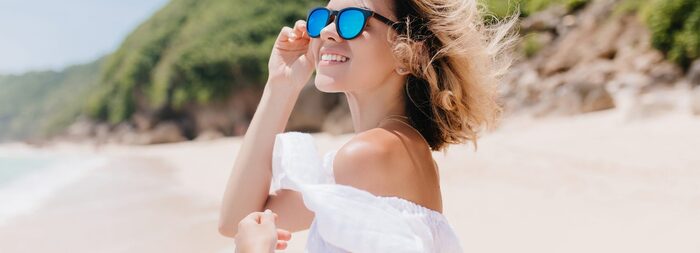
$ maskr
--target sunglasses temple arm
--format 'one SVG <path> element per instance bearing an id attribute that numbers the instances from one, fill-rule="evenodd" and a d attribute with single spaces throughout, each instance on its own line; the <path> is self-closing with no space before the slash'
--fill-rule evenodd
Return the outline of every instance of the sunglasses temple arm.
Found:
<path id="1" fill-rule="evenodd" d="M 391 21 L 391 20 L 381 15 L 376 13 L 372 13 L 372 15 L 380 21 L 392 27 L 398 23 L 398 22 Z"/>

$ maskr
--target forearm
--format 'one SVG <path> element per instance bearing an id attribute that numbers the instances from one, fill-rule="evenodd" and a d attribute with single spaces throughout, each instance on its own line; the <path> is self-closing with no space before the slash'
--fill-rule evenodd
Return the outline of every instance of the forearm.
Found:
<path id="1" fill-rule="evenodd" d="M 298 97 L 300 91 L 294 88 L 284 89 L 273 89 L 267 84 L 252 120 L 246 132 L 239 150 L 223 196 L 219 228 L 222 234 L 232 237 L 237 233 L 237 223 L 249 213 L 262 210 L 268 198 L 271 176 L 272 153 L 276 134 L 283 132 Z"/>

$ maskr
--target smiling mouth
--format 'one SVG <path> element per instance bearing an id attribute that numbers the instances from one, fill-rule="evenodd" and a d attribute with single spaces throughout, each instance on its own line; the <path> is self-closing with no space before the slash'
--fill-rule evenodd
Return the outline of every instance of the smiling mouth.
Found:
<path id="1" fill-rule="evenodd" d="M 322 54 L 320 63 L 328 65 L 335 64 L 345 63 L 345 62 L 349 61 L 349 58 L 341 55 L 333 54 Z"/>

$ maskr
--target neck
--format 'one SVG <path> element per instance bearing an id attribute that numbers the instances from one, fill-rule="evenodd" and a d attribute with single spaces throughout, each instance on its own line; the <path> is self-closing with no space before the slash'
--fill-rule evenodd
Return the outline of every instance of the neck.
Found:
<path id="1" fill-rule="evenodd" d="M 353 126 L 356 134 L 377 127 L 380 121 L 391 115 L 405 115 L 403 88 L 403 84 L 399 85 L 380 85 L 377 89 L 366 91 L 368 90 L 359 91 L 345 92 L 352 118 Z"/>

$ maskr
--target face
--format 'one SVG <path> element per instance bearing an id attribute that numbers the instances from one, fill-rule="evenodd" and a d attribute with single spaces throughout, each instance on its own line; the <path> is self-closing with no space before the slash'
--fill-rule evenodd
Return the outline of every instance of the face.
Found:
<path id="1" fill-rule="evenodd" d="M 397 75 L 394 71 L 397 67 L 397 63 L 392 54 L 391 44 L 387 37 L 390 27 L 375 18 L 369 18 L 365 29 L 355 38 L 351 40 L 345 40 L 340 37 L 336 29 L 335 20 L 321 30 L 320 38 L 312 38 L 310 46 L 315 59 L 316 69 L 315 86 L 322 92 L 350 92 L 371 90 L 382 84 L 392 75 Z M 357 7 L 369 9 L 395 21 L 396 19 L 390 5 L 393 1 L 379 0 L 374 1 L 368 0 L 331 0 L 326 7 L 332 10 L 338 10 L 348 7 Z M 322 60 L 322 54 L 340 55 L 347 58 L 346 62 Z"/>

